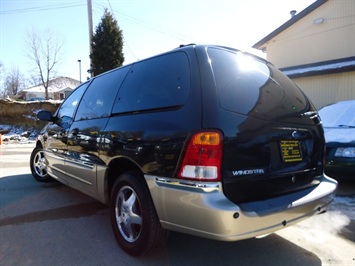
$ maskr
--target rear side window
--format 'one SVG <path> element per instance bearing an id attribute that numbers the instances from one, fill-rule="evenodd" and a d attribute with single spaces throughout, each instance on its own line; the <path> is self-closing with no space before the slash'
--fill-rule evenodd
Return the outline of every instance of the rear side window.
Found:
<path id="1" fill-rule="evenodd" d="M 75 119 L 75 121 L 90 119 L 100 118 L 109 116 L 111 112 L 113 102 L 117 94 L 119 87 L 121 84 L 129 69 L 129 67 L 124 67 L 102 75 L 95 78 L 85 93 L 80 103 Z"/>
<path id="2" fill-rule="evenodd" d="M 113 113 L 137 112 L 147 110 L 166 108 L 181 106 L 186 102 L 190 89 L 190 73 L 189 62 L 187 56 L 184 52 L 177 52 L 160 56 L 136 63 L 130 70 L 121 87 L 113 108 Z"/>
<path id="3" fill-rule="evenodd" d="M 278 70 L 270 64 L 246 54 L 239 52 L 229 51 L 216 48 L 208 48 L 208 54 L 213 71 L 219 98 L 220 107 L 226 110 L 256 117 L 267 119 L 303 110 L 308 106 L 308 102 L 297 86 Z"/>

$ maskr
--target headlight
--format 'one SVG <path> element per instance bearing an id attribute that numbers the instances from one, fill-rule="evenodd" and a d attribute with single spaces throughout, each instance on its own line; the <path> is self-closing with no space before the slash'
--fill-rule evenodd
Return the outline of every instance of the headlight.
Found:
<path id="1" fill-rule="evenodd" d="M 341 147 L 337 148 L 335 153 L 334 156 L 335 157 L 341 157 L 354 158 L 355 156 L 355 147 L 350 147 L 346 148 L 344 147 Z"/>

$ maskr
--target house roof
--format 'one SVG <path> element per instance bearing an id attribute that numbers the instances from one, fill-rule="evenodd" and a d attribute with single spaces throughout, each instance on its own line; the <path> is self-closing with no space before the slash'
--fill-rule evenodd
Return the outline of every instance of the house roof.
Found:
<path id="1" fill-rule="evenodd" d="M 302 11 L 294 16 L 293 17 L 278 28 L 276 29 L 268 35 L 253 45 L 252 47 L 256 49 L 260 49 L 262 45 L 276 36 L 288 28 L 295 23 L 303 18 L 307 15 L 312 12 L 320 6 L 327 2 L 329 0 L 317 0 L 312 4 Z"/>
<path id="2" fill-rule="evenodd" d="M 65 90 L 66 89 L 73 89 L 77 87 L 80 83 L 79 81 L 68 77 L 59 77 L 49 81 L 51 82 L 49 83 L 48 92 L 52 93 Z M 41 84 L 34 86 L 27 89 L 22 90 L 22 92 L 44 92 L 44 86 Z"/>
<path id="3" fill-rule="evenodd" d="M 319 75 L 326 74 L 331 74 L 350 71 L 355 71 L 355 56 L 346 58 L 339 59 L 326 61 L 309 64 L 302 65 L 284 68 L 280 69 L 283 73 L 289 77 L 295 78 L 300 77 Z"/>

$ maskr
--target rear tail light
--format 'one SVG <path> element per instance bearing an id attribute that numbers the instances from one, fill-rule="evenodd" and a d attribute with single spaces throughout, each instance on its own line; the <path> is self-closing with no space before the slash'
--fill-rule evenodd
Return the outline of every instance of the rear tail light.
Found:
<path id="1" fill-rule="evenodd" d="M 179 172 L 178 176 L 179 178 L 196 180 L 203 181 L 215 181 L 220 180 L 221 176 L 222 147 L 222 135 L 220 132 L 212 131 L 206 132 L 200 132 L 193 135 L 188 144 Z"/>

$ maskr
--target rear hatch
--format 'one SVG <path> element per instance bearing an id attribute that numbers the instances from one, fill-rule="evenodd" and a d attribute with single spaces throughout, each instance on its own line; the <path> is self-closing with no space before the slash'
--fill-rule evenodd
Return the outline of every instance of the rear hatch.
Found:
<path id="1" fill-rule="evenodd" d="M 211 127 L 220 129 L 224 135 L 222 174 L 222 182 L 225 195 L 232 201 L 236 203 L 260 200 L 299 190 L 315 185 L 318 177 L 322 176 L 323 170 L 324 138 L 318 115 L 311 103 L 300 89 L 291 81 L 272 65 L 264 60 L 247 54 L 222 48 L 215 47 L 206 49 L 214 79 L 215 95 L 209 93 L 209 98 L 205 96 L 208 108 L 204 109 L 204 122 L 206 127 Z M 213 109 L 213 95 L 217 100 Z"/>

